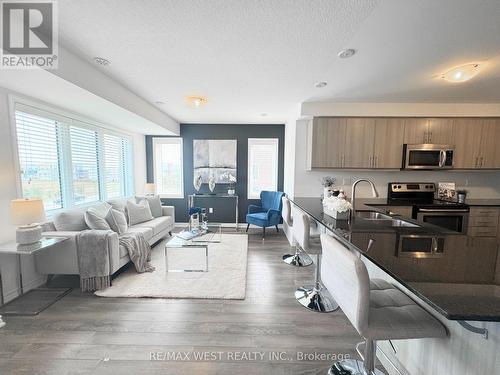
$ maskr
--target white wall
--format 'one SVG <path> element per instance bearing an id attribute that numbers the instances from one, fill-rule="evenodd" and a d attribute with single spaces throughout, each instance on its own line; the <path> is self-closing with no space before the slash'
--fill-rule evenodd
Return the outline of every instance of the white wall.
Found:
<path id="1" fill-rule="evenodd" d="M 352 182 L 359 178 L 367 178 L 373 181 L 381 197 L 387 197 L 387 183 L 393 181 L 451 182 L 455 182 L 457 186 L 465 188 L 468 192 L 468 198 L 500 198 L 500 171 L 419 171 L 364 171 L 320 170 L 306 171 L 307 139 L 307 120 L 298 120 L 296 126 L 294 192 L 294 196 L 320 196 L 322 192 L 322 187 L 320 183 L 321 178 L 325 176 L 335 176 L 337 180 L 337 187 L 344 189 L 349 197 Z M 357 197 L 371 197 L 371 191 L 368 185 L 360 184 Z"/>
<path id="2" fill-rule="evenodd" d="M 9 94 L 20 95 L 0 87 L 0 244 L 15 239 L 15 228 L 9 224 L 9 209 L 10 201 L 18 197 L 14 156 L 12 148 L 12 139 L 9 108 Z M 4 299 L 8 301 L 16 297 L 19 292 L 18 265 L 16 256 L 12 255 L 0 255 L 0 269 L 2 276 Z M 143 134 L 132 134 L 134 155 L 134 185 L 137 193 L 142 194 L 146 180 L 146 167 L 145 138 Z M 23 284 L 25 291 L 39 286 L 45 282 L 45 277 L 36 273 L 33 257 L 26 256 L 22 258 L 23 276 Z"/>

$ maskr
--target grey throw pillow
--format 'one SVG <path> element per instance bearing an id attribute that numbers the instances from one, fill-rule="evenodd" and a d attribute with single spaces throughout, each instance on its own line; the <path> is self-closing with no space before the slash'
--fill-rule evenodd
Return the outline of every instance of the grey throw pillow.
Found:
<path id="1" fill-rule="evenodd" d="M 99 230 L 111 230 L 110 226 L 104 217 L 102 217 L 96 213 L 89 209 L 85 212 L 84 216 L 85 222 L 90 229 Z"/>
<path id="2" fill-rule="evenodd" d="M 135 197 L 136 201 L 136 203 L 139 203 L 143 200 L 147 200 L 153 217 L 161 217 L 162 215 L 162 210 L 161 201 L 159 195 L 156 195 L 152 196 L 137 196 Z"/>
<path id="3" fill-rule="evenodd" d="M 143 200 L 137 204 L 127 200 L 127 209 L 129 220 L 130 226 L 140 223 L 148 221 L 153 219 L 149 205 L 148 200 Z"/>
<path id="4" fill-rule="evenodd" d="M 120 234 L 126 233 L 128 229 L 128 225 L 127 220 L 125 215 L 122 211 L 112 208 L 109 212 L 106 218 L 107 221 L 112 230 L 117 233 Z"/>
<path id="5" fill-rule="evenodd" d="M 62 212 L 54 216 L 53 221 L 55 227 L 57 231 L 80 231 L 88 229 L 84 217 L 84 210 L 70 210 L 68 211 Z"/>

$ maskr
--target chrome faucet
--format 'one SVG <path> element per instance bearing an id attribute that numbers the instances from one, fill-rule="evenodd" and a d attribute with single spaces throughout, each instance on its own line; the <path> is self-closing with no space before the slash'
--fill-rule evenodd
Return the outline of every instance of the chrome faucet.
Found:
<path id="1" fill-rule="evenodd" d="M 373 182 L 367 179 L 359 179 L 353 183 L 352 187 L 351 198 L 352 210 L 352 214 L 353 216 L 356 210 L 355 205 L 355 199 L 356 187 L 358 183 L 363 182 L 367 182 L 371 187 L 372 191 L 372 195 L 373 197 L 377 197 L 379 196 L 377 191 Z"/>

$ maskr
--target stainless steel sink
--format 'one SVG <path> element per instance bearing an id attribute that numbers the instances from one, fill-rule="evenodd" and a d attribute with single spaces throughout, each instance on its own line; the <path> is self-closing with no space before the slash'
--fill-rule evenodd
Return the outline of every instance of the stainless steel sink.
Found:
<path id="1" fill-rule="evenodd" d="M 419 225 L 402 220 L 398 219 L 392 219 L 391 221 L 392 227 L 420 227 Z"/>
<path id="2" fill-rule="evenodd" d="M 377 212 L 373 211 L 356 211 L 355 216 L 367 220 L 392 220 L 391 216 Z"/>

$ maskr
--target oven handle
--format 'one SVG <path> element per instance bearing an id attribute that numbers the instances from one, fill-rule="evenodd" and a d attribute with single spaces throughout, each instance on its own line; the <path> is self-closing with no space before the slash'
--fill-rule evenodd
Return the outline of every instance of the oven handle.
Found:
<path id="1" fill-rule="evenodd" d="M 457 213 L 464 212 L 462 213 L 467 213 L 470 211 L 467 209 L 455 209 L 451 210 L 447 209 L 430 209 L 420 208 L 419 207 L 418 212 L 441 212 L 452 213 L 459 212 Z"/>

